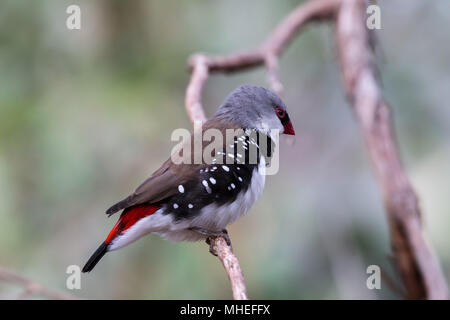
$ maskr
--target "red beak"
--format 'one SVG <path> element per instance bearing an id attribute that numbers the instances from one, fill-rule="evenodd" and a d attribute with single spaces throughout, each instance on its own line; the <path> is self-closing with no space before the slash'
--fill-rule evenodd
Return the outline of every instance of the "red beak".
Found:
<path id="1" fill-rule="evenodd" d="M 292 124 L 290 120 L 289 122 L 287 122 L 284 126 L 284 132 L 282 133 L 289 135 L 295 135 L 295 132 Z"/>

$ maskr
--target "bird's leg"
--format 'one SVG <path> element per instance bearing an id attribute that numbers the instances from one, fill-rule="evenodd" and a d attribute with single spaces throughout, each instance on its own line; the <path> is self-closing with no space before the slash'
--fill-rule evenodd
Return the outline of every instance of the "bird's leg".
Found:
<path id="1" fill-rule="evenodd" d="M 215 256 L 217 256 L 217 252 L 215 250 L 213 246 L 212 237 L 223 237 L 226 241 L 227 245 L 229 245 L 232 249 L 232 246 L 230 238 L 226 229 L 224 229 L 221 231 L 214 231 L 198 227 L 192 227 L 188 229 L 203 235 L 207 237 L 206 242 L 209 246 L 209 252 Z"/>

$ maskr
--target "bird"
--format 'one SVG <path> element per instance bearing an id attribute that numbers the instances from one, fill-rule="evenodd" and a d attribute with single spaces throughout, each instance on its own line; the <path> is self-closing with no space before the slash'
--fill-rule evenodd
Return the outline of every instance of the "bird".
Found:
<path id="1" fill-rule="evenodd" d="M 105 211 L 108 217 L 122 210 L 116 223 L 105 239 L 84 265 L 82 272 L 90 272 L 107 252 L 114 251 L 134 242 L 145 235 L 153 233 L 172 241 L 194 241 L 205 240 L 210 246 L 210 253 L 215 254 L 211 241 L 212 237 L 223 236 L 231 247 L 231 243 L 226 227 L 245 214 L 261 195 L 265 184 L 265 169 L 270 159 L 270 151 L 274 143 L 272 134 L 276 129 L 281 134 L 296 135 L 284 103 L 275 93 L 263 87 L 247 84 L 238 87 L 228 95 L 212 117 L 203 124 L 203 130 L 214 129 L 224 134 L 228 129 L 240 132 L 233 137 L 232 143 L 225 142 L 217 144 L 221 150 L 211 153 L 212 160 L 195 163 L 175 163 L 171 157 L 131 194 Z M 251 150 L 256 150 L 256 161 L 250 161 L 252 157 Z M 264 154 L 265 147 L 270 150 Z"/>

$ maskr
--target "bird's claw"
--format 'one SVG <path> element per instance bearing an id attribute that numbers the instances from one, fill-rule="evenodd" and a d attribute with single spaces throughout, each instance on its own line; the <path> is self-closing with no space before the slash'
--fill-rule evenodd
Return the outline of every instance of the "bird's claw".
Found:
<path id="1" fill-rule="evenodd" d="M 228 246 L 232 249 L 232 245 L 231 240 L 226 229 L 223 229 L 222 232 L 221 236 L 225 238 L 223 239 L 225 239 Z"/>
<path id="2" fill-rule="evenodd" d="M 212 237 L 208 237 L 206 240 L 206 242 L 209 246 L 209 251 L 212 255 L 217 256 L 218 256 L 218 255 L 215 249 L 212 241 Z"/>
<path id="3" fill-rule="evenodd" d="M 213 231 L 195 227 L 189 229 L 191 229 L 191 230 L 207 236 L 206 241 L 205 241 L 209 246 L 209 251 L 212 255 L 217 256 L 217 252 L 214 247 L 213 243 L 212 238 L 219 237 L 223 237 L 225 240 L 228 246 L 232 249 L 231 239 L 230 238 L 226 229 L 224 229 L 221 231 Z"/>

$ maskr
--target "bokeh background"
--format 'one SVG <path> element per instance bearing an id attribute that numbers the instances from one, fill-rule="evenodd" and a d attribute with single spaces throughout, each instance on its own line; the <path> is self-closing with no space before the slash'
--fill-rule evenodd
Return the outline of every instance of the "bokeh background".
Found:
<path id="1" fill-rule="evenodd" d="M 66 267 L 73 264 L 82 266 L 116 221 L 117 215 L 108 219 L 104 213 L 106 208 L 129 193 L 166 159 L 174 145 L 170 140 L 172 129 L 192 127 L 184 110 L 184 93 L 189 77 L 186 66 L 187 56 L 198 51 L 223 54 L 257 46 L 286 14 L 302 1 L 283 0 L 177 1 L 0 0 L 0 265 L 10 268 L 51 288 L 66 292 Z M 262 198 L 247 215 L 229 228 L 235 250 L 245 274 L 250 298 L 262 299 L 399 299 L 385 281 L 381 290 L 367 290 L 367 265 L 377 264 L 396 282 L 400 280 L 392 267 L 387 224 L 379 191 L 373 177 L 358 129 L 344 96 L 338 70 L 332 27 L 323 23 L 308 27 L 292 44 L 279 63 L 287 102 L 297 135 L 294 147 L 282 142 L 280 172 L 269 178 Z M 446 276 L 450 279 L 450 142 L 450 45 L 448 39 L 450 4 L 447 0 L 383 0 L 381 4 L 382 30 L 376 31 L 379 42 L 378 54 L 385 95 L 392 105 L 403 159 L 421 199 L 426 233 L 440 258 Z M 227 299 L 232 297 L 228 280 L 220 262 L 210 255 L 204 243 L 172 243 L 151 235 L 119 251 L 107 255 L 92 273 L 82 276 L 81 289 L 69 292 L 79 297 L 103 299 Z M 211 115 L 230 90 L 243 83 L 267 85 L 263 68 L 232 75 L 213 75 L 204 90 L 206 112 Z M 80 5 L 82 12 L 82 29 L 70 31 L 66 27 L 66 7 L 71 4 Z M 20 292 L 20 287 L 0 282 L 0 298 L 11 298 Z"/>

